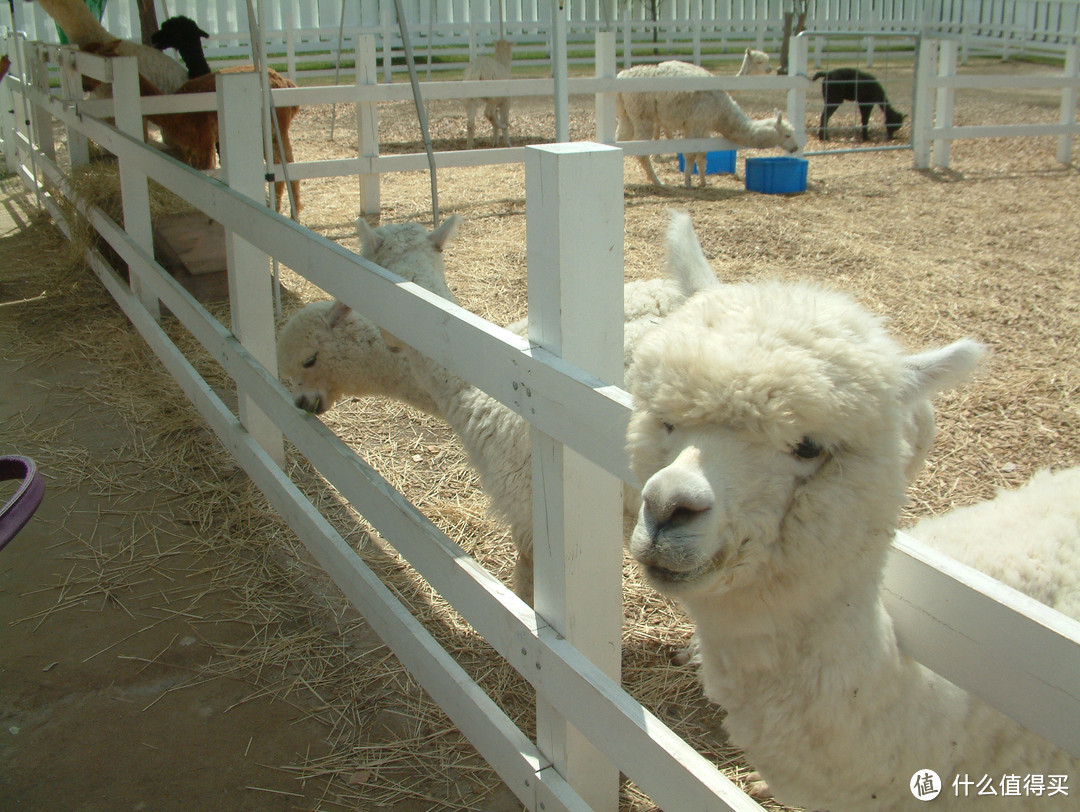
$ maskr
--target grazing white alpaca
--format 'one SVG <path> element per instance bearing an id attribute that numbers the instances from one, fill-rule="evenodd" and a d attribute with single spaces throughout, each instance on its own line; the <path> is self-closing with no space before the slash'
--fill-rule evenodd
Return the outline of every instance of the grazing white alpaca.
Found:
<path id="1" fill-rule="evenodd" d="M 491 124 L 493 146 L 498 146 L 501 140 L 507 147 L 511 146 L 508 133 L 509 123 L 510 96 L 485 98 L 470 98 L 466 100 L 467 128 L 467 148 L 472 149 L 474 144 L 476 112 L 481 100 L 484 104 L 484 115 Z M 494 56 L 479 56 L 472 60 L 465 69 L 463 79 L 468 80 L 496 80 L 509 79 L 511 75 L 511 60 L 512 44 L 503 38 L 494 42 Z"/>
<path id="2" fill-rule="evenodd" d="M 993 499 L 920 520 L 908 533 L 915 538 L 1074 618 L 1080 619 L 1080 568 L 1069 563 L 1080 559 L 1080 468 L 1037 472 L 1028 483 L 1016 490 L 1003 490 Z"/>
<path id="3" fill-rule="evenodd" d="M 82 0 L 36 0 L 39 4 L 62 29 L 71 43 L 83 49 L 87 46 L 112 42 L 118 39 L 104 28 Z M 165 55 L 155 48 L 133 40 L 119 40 L 119 44 L 113 49 L 116 56 L 136 56 L 138 63 L 139 73 L 163 93 L 174 93 L 188 78 L 187 69 L 179 62 Z M 95 95 L 104 95 L 110 92 L 108 86 L 95 87 Z"/>
<path id="4" fill-rule="evenodd" d="M 727 710 L 725 726 L 780 801 L 833 812 L 914 809 L 911 781 L 918 771 L 934 770 L 948 782 L 954 775 L 1080 775 L 1080 762 L 901 653 L 881 596 L 881 574 L 905 496 L 905 442 L 911 401 L 927 398 L 939 375 L 923 363 L 910 363 L 880 321 L 848 297 L 807 284 L 765 283 L 725 286 L 698 294 L 641 340 L 628 377 L 635 404 L 628 434 L 632 468 L 643 483 L 642 508 L 629 547 L 652 586 L 679 600 L 695 624 L 705 693 Z M 968 808 L 972 800 L 952 797 L 949 787 L 935 802 L 940 809 Z M 1040 798 L 1039 809 L 1072 809 L 1075 799 Z M 1017 808 L 982 796 L 971 808 Z M 962 341 L 953 347 L 962 367 L 971 348 Z M 937 363 L 949 367 L 953 353 L 942 351 Z"/>
<path id="5" fill-rule="evenodd" d="M 424 412 L 438 414 L 437 407 L 426 391 L 416 384 L 407 361 L 402 354 L 389 349 L 376 325 L 343 303 L 331 300 L 309 303 L 293 314 L 280 330 L 277 341 L 277 353 L 279 376 L 292 384 L 296 407 L 321 415 L 346 396 L 362 397 L 384 395 L 403 401 Z"/>
<path id="6" fill-rule="evenodd" d="M 324 304 L 302 308 L 282 329 L 278 344 L 279 369 L 284 377 L 295 381 L 298 406 L 315 411 L 327 409 L 342 394 L 383 394 L 402 399 L 446 420 L 458 435 L 491 500 L 494 512 L 510 526 L 512 539 L 518 554 L 514 574 L 514 590 L 528 602 L 532 596 L 531 442 L 528 423 L 509 408 L 431 360 L 391 339 L 401 363 L 409 363 L 409 375 L 388 356 L 388 348 L 373 339 L 374 326 L 342 305 Z M 391 224 L 372 230 L 363 220 L 357 221 L 365 258 L 453 301 L 445 282 L 442 250 L 460 227 L 461 217 L 453 214 L 437 231 L 429 233 L 418 223 Z M 673 267 L 686 268 L 686 274 L 675 271 L 670 279 L 630 282 L 624 289 L 624 343 L 627 365 L 639 338 L 695 291 L 719 284 L 707 264 L 672 263 Z M 637 494 L 627 489 L 625 500 L 630 513 L 636 512 Z M 524 336 L 527 323 L 519 322 L 509 328 Z"/>
<path id="7" fill-rule="evenodd" d="M 736 76 L 766 75 L 772 72 L 769 55 L 765 52 L 747 47 L 744 54 L 741 64 Z M 663 131 L 658 121 L 654 125 L 653 140 L 659 139 L 662 135 L 666 137 L 675 137 Z"/>
<path id="8" fill-rule="evenodd" d="M 621 93 L 615 98 L 618 123 L 617 140 L 643 140 L 657 137 L 661 128 L 668 133 L 681 132 L 685 138 L 704 138 L 715 132 L 740 146 L 759 148 L 780 147 L 793 153 L 800 148 L 791 125 L 778 110 L 768 119 L 752 120 L 723 90 L 707 91 L 673 91 Z M 669 61 L 653 65 L 641 65 L 618 72 L 617 78 L 682 76 L 687 77 L 712 76 L 707 70 L 691 64 L 677 61 Z M 705 154 L 687 154 L 683 181 L 688 188 L 692 185 L 692 166 L 697 161 L 704 167 Z M 643 169 L 655 185 L 662 186 L 648 155 L 638 156 Z M 706 185 L 705 174 L 701 173 L 700 184 Z"/>

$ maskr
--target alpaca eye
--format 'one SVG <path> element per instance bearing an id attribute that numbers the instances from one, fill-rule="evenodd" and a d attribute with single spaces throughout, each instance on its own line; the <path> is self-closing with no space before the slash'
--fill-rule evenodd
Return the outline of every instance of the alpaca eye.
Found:
<path id="1" fill-rule="evenodd" d="M 801 459 L 808 460 L 816 458 L 822 454 L 824 450 L 821 445 L 808 437 L 804 437 L 792 450 L 793 454 Z"/>
<path id="2" fill-rule="evenodd" d="M 662 425 L 668 434 L 672 433 L 676 427 L 672 424 L 667 422 L 662 421 Z"/>
<path id="3" fill-rule="evenodd" d="M 317 353 L 312 356 L 302 363 L 302 367 L 306 369 L 312 368 L 315 364 L 317 360 Z"/>

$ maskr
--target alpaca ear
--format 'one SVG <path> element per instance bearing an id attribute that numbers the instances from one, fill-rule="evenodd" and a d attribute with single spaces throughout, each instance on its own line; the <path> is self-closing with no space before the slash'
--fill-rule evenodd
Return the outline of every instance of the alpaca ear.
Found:
<path id="1" fill-rule="evenodd" d="M 751 53 L 751 48 L 749 47 L 747 47 L 745 51 L 745 56 L 749 57 Z"/>
<path id="2" fill-rule="evenodd" d="M 965 381 L 980 363 L 987 351 L 985 346 L 970 339 L 962 339 L 947 346 L 908 356 L 904 360 L 904 379 L 901 386 L 900 397 L 902 402 L 911 403 L 920 398 L 929 398 L 938 392 L 954 387 Z"/>
<path id="3" fill-rule="evenodd" d="M 350 306 L 340 301 L 335 301 L 330 310 L 327 317 L 330 329 L 336 328 L 352 310 Z"/>
<path id="4" fill-rule="evenodd" d="M 369 257 L 374 255 L 383 243 L 383 238 L 372 229 L 368 223 L 362 218 L 358 218 L 356 223 L 357 233 L 363 246 L 362 255 Z"/>
<path id="5" fill-rule="evenodd" d="M 446 244 L 456 236 L 463 222 L 463 218 L 459 214 L 455 213 L 448 218 L 444 223 L 428 235 L 428 239 L 436 249 L 441 252 Z"/>
<path id="6" fill-rule="evenodd" d="M 707 260 L 694 230 L 691 218 L 687 212 L 673 210 L 670 215 L 670 220 L 667 236 L 668 253 L 667 260 L 669 273 L 679 284 L 685 296 L 690 296 L 699 290 L 719 286 L 719 281 Z"/>

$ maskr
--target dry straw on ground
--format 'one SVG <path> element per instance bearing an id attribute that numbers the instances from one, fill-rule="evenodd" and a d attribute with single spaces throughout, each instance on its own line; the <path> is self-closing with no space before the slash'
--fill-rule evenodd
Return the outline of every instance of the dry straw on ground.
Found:
<path id="1" fill-rule="evenodd" d="M 626 278 L 660 275 L 668 208 L 689 210 L 720 279 L 809 278 L 851 291 L 871 309 L 887 315 L 900 338 L 913 350 L 970 335 L 989 344 L 993 356 L 970 386 L 940 399 L 940 438 L 923 475 L 913 485 L 906 520 L 990 497 L 998 487 L 1019 485 L 1040 467 L 1080 463 L 1076 389 L 1080 383 L 1080 281 L 1080 173 L 1055 162 L 1053 138 L 957 142 L 949 170 L 913 171 L 909 151 L 811 157 L 808 191 L 796 197 L 747 194 L 738 178 L 712 178 L 706 190 L 683 191 L 672 160 L 656 161 L 667 190 L 649 187 L 635 162 L 626 162 Z M 72 478 L 92 478 L 118 511 L 131 487 L 154 492 L 159 510 L 199 529 L 196 556 L 234 600 L 226 611 L 252 625 L 249 645 L 219 652 L 218 669 L 250 679 L 253 693 L 272 692 L 325 723 L 331 754 L 295 768 L 298 779 L 324 781 L 326 808 L 466 810 L 498 808 L 498 779 L 347 606 L 196 416 L 95 282 L 86 276 L 61 300 L 42 300 L 23 329 L 41 353 L 85 352 L 107 363 L 111 377 L 67 394 L 75 402 L 101 399 L 124 412 L 132 427 L 132 445 L 114 453 L 136 458 L 154 472 L 152 480 L 122 480 L 80 448 L 56 448 L 44 433 L 36 439 L 50 466 Z M 441 423 L 394 403 L 346 401 L 324 420 L 440 526 L 503 579 L 509 575 L 510 544 L 504 528 L 486 517 L 484 498 L 458 444 Z M 463 305 L 502 325 L 524 315 L 526 230 L 522 168 L 497 166 L 439 174 L 441 211 L 462 213 L 466 227 L 447 253 L 448 281 Z M 676 607 L 647 590 L 627 564 L 624 682 L 629 691 L 736 779 L 746 770 L 723 740 L 722 713 L 704 701 L 691 668 L 674 668 L 668 657 L 690 634 Z M 289 472 L 457 659 L 526 730 L 533 723 L 529 689 L 301 459 L 291 459 Z M 57 612 L 72 598 L 93 595 L 124 608 L 124 583 L 156 563 L 157 550 L 139 526 L 119 545 L 87 541 L 87 560 L 57 589 Z M 356 181 L 305 181 L 305 225 L 355 249 Z M 1055 121 L 1056 109 L 1043 96 L 959 95 L 956 116 L 960 123 Z M 354 153 L 355 133 L 339 110 L 334 144 L 327 141 L 330 110 L 303 109 L 293 130 L 298 159 L 341 157 Z M 431 219 L 428 175 L 416 172 L 387 176 L 382 184 L 383 220 Z M 419 136 L 410 104 L 380 107 L 380 135 L 386 151 L 417 151 Z M 555 128 L 552 111 L 542 102 L 518 101 L 510 114 L 514 143 L 549 141 Z M 437 149 L 464 143 L 464 109 L 449 103 L 431 105 Z M 287 311 L 323 294 L 285 269 Z M 574 99 L 571 132 L 576 139 L 592 134 L 588 100 Z M 185 593 L 182 582 L 170 596 L 198 617 L 201 595 Z M 628 784 L 623 809 L 650 810 L 650 802 Z M 778 100 L 739 97 L 751 114 L 766 114 Z M 200 352 L 181 328 L 165 322 L 175 339 L 194 357 Z M 839 144 L 854 145 L 837 116 Z M 894 104 L 909 110 L 911 100 L 891 91 Z M 227 394 L 231 385 L 218 374 L 214 385 Z"/>

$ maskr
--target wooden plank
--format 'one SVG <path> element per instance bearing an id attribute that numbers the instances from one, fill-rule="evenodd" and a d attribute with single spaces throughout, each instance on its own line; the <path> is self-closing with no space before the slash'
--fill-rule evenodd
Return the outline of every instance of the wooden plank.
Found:
<path id="1" fill-rule="evenodd" d="M 258 74 L 251 72 L 220 75 L 217 82 L 218 123 L 222 180 L 237 193 L 244 195 L 253 202 L 266 200 L 263 151 L 252 146 L 263 143 L 260 84 Z M 244 229 L 226 229 L 225 244 L 228 267 L 232 329 L 246 347 L 267 369 L 276 375 L 276 340 L 271 278 L 268 255 L 244 237 Z M 248 394 L 239 390 L 240 420 L 272 458 L 283 466 L 285 458 L 281 432 L 253 402 Z"/>
<path id="2" fill-rule="evenodd" d="M 580 143 L 526 148 L 526 190 L 529 339 L 602 378 L 621 383 L 623 364 L 623 217 L 622 152 L 608 146 Z M 586 653 L 605 674 L 618 681 L 621 663 L 622 483 L 541 431 L 533 431 L 532 464 L 536 609 L 572 644 Z M 552 756 L 555 766 L 596 811 L 618 809 L 618 770 L 545 700 L 538 698 L 537 723 L 539 747 Z"/>
<path id="3" fill-rule="evenodd" d="M 147 176 L 127 157 L 118 154 L 121 194 L 125 228 L 144 250 L 151 251 L 153 242 Z M 115 102 L 115 118 L 117 129 L 135 140 L 142 141 L 143 132 L 137 60 L 134 56 L 116 58 L 107 62 Z M 160 308 L 157 302 L 145 289 L 144 282 L 137 269 L 131 269 L 129 274 L 131 288 L 141 299 L 145 307 L 156 318 L 160 318 Z"/>
<path id="4" fill-rule="evenodd" d="M 1080 623 L 902 534 L 897 534 L 885 573 L 886 607 L 894 619 L 901 647 L 911 656 L 1073 754 L 1080 757 Z"/>

